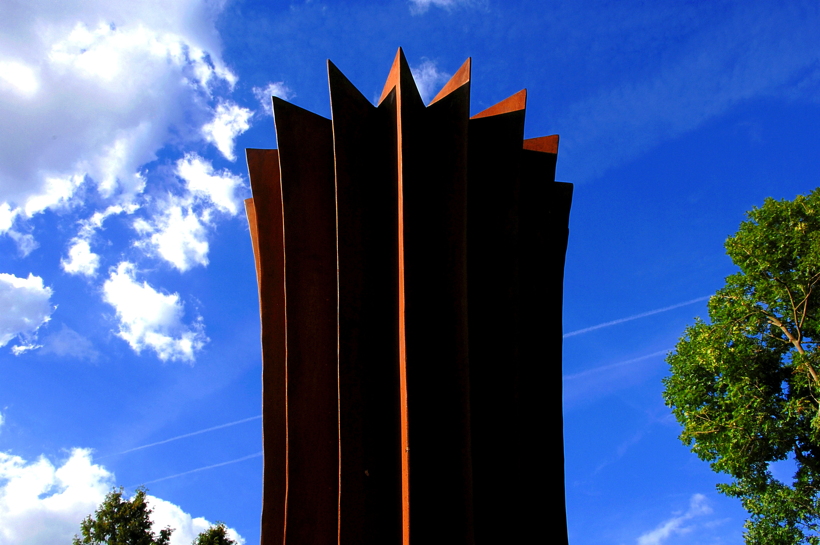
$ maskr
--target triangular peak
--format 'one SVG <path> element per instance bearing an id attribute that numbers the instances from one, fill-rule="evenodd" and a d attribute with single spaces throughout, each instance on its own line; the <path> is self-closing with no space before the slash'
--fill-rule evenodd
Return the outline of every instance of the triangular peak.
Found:
<path id="1" fill-rule="evenodd" d="M 365 102 L 371 104 L 331 60 L 327 59 L 328 80 L 330 88 L 331 102 L 331 106 L 333 102 L 334 89 L 337 92 L 342 91 L 348 95 L 354 97 L 360 102 Z"/>
<path id="2" fill-rule="evenodd" d="M 559 135 L 555 134 L 556 135 L 551 135 L 537 138 L 525 139 L 523 143 L 523 149 L 540 152 L 556 154 L 558 153 Z"/>
<path id="3" fill-rule="evenodd" d="M 402 49 L 399 47 L 379 101 L 380 105 L 395 87 L 397 94 L 408 93 L 411 95 L 404 97 L 412 102 L 421 102 L 421 98 L 412 75 L 410 68 Z"/>
<path id="4" fill-rule="evenodd" d="M 523 89 L 515 94 L 471 117 L 471 119 L 475 119 L 493 116 L 518 111 L 525 110 L 527 94 L 526 89 Z"/>
<path id="5" fill-rule="evenodd" d="M 471 58 L 468 58 L 459 69 L 451 78 L 447 83 L 432 100 L 430 104 L 436 103 L 438 101 L 462 86 L 470 82 L 471 74 Z"/>
<path id="6" fill-rule="evenodd" d="M 400 46 L 395 57 L 379 100 L 380 104 L 394 88 L 396 88 L 399 82 L 400 72 L 400 68 L 402 63 L 406 64 L 406 60 L 402 49 Z"/>

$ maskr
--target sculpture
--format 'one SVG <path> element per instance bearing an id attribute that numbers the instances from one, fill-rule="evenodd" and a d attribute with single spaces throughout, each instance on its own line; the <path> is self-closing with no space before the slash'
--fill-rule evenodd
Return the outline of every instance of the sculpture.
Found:
<path id="1" fill-rule="evenodd" d="M 264 483 L 262 544 L 351 544 L 566 543 L 563 472 L 555 468 L 555 454 L 563 461 L 561 396 L 562 288 L 572 185 L 554 181 L 558 136 L 524 140 L 525 90 L 476 115 L 469 117 L 470 59 L 425 108 L 400 48 L 377 107 L 372 105 L 328 60 L 332 121 L 272 97 L 279 150 L 246 150 L 253 195 L 246 203 L 259 281 L 263 355 Z"/>

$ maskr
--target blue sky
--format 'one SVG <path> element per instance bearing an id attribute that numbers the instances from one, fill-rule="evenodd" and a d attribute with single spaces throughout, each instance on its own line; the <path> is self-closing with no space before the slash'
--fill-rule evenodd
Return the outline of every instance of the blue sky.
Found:
<path id="1" fill-rule="evenodd" d="M 561 134 L 557 178 L 575 184 L 565 285 L 564 404 L 567 500 L 571 544 L 740 544 L 744 514 L 737 501 L 719 496 L 713 486 L 722 480 L 677 441 L 679 428 L 660 398 L 665 354 L 733 268 L 721 247 L 750 209 L 768 197 L 791 199 L 818 186 L 820 156 L 820 6 L 815 2 L 640 2 L 500 0 L 202 1 L 59 2 L 4 0 L 0 13 L 0 545 L 67 542 L 112 486 L 148 485 L 158 524 L 177 527 L 173 545 L 186 544 L 211 521 L 222 520 L 248 543 L 258 542 L 261 498 L 261 367 L 257 296 L 252 252 L 241 200 L 250 195 L 243 148 L 277 146 L 268 103 L 271 93 L 328 117 L 326 59 L 330 58 L 366 96 L 377 99 L 398 46 L 402 47 L 428 100 L 468 57 L 472 57 L 472 112 L 477 112 L 526 87 L 528 91 L 526 137 Z"/>

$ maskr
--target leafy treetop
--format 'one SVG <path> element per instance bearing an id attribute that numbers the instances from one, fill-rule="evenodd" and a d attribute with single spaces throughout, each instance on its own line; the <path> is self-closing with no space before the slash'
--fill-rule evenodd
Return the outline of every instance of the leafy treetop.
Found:
<path id="1" fill-rule="evenodd" d="M 227 533 L 227 529 L 224 523 L 218 522 L 205 531 L 199 534 L 192 544 L 193 545 L 238 545 L 235 541 L 229 538 Z"/>
<path id="2" fill-rule="evenodd" d="M 683 427 L 680 439 L 717 471 L 731 475 L 733 482 L 717 486 L 722 493 L 741 499 L 751 516 L 746 525 L 745 542 L 757 544 L 820 544 L 820 402 L 820 351 L 820 190 L 792 201 L 767 199 L 762 207 L 752 209 L 736 234 L 726 240 L 726 251 L 740 270 L 726 279 L 726 285 L 708 300 L 709 322 L 698 320 L 686 329 L 675 350 L 667 358 L 672 374 L 664 380 L 664 398 Z M 771 474 L 770 463 L 792 458 L 797 470 L 791 483 L 781 482 Z"/>
<path id="3" fill-rule="evenodd" d="M 81 524 L 81 531 L 82 537 L 75 535 L 72 545 L 169 545 L 172 529 L 168 527 L 160 531 L 158 536 L 153 533 L 150 516 L 152 512 L 146 502 L 146 490 L 140 486 L 131 500 L 123 499 L 123 489 L 119 488 L 111 491 L 93 515 L 89 515 Z"/>

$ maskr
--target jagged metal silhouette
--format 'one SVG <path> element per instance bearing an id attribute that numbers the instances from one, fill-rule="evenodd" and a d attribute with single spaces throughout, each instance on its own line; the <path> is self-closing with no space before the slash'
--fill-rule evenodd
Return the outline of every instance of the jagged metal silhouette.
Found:
<path id="1" fill-rule="evenodd" d="M 246 201 L 259 283 L 263 357 L 264 489 L 261 542 L 266 545 L 349 544 L 383 545 L 400 544 L 566 543 L 561 392 L 562 290 L 572 185 L 554 181 L 558 135 L 524 140 L 525 90 L 470 118 L 470 64 L 469 58 L 426 108 L 400 48 L 376 107 L 328 60 L 332 121 L 272 96 L 278 150 L 247 149 L 253 198 Z"/>

